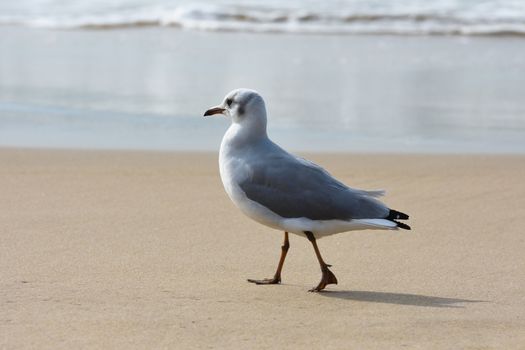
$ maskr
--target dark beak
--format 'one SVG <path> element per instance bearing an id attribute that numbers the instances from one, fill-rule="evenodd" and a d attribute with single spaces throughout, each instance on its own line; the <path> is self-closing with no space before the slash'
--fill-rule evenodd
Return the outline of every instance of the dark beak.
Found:
<path id="1" fill-rule="evenodd" d="M 218 107 L 214 107 L 208 110 L 204 113 L 204 116 L 209 116 L 217 114 L 221 114 L 226 110 L 223 108 Z"/>

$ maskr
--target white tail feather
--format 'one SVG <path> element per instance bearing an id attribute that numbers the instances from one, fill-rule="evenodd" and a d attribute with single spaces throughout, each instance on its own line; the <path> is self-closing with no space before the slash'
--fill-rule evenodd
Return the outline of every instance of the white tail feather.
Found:
<path id="1" fill-rule="evenodd" d="M 396 223 L 389 220 L 383 219 L 355 219 L 351 221 L 354 222 L 359 223 L 372 228 L 387 229 L 397 229 L 397 225 Z"/>

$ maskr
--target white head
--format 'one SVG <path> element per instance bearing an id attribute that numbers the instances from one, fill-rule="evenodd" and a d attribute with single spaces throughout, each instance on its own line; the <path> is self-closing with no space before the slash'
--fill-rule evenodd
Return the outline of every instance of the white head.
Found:
<path id="1" fill-rule="evenodd" d="M 224 115 L 230 118 L 233 124 L 236 124 L 246 131 L 257 134 L 266 135 L 266 130 L 267 120 L 265 104 L 263 99 L 256 91 L 248 89 L 236 89 L 227 94 L 221 104 L 215 107 L 208 109 L 203 116 L 220 115 L 218 114 Z"/>

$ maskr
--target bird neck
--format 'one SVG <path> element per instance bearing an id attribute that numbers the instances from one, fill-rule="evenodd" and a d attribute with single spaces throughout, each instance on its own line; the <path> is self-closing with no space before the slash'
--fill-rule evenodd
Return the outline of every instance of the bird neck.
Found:
<path id="1" fill-rule="evenodd" d="M 251 120 L 247 119 L 240 122 L 233 122 L 225 134 L 223 140 L 221 147 L 224 146 L 233 147 L 237 149 L 243 148 L 252 145 L 268 138 L 266 130 L 266 119 L 262 122 L 258 119 L 252 118 Z"/>

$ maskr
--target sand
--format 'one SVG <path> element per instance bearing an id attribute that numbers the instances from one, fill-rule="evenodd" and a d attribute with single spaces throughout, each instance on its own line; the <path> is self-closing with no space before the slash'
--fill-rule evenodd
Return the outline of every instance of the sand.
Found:
<path id="1" fill-rule="evenodd" d="M 320 271 L 309 241 L 292 234 L 290 251 L 284 268 L 282 286 L 257 286 L 246 282 L 246 278 L 271 277 L 279 257 L 282 234 L 246 219 L 229 201 L 219 179 L 216 154 L 86 151 L 62 151 L 1 149 L 0 154 L 0 294 L 0 349 L 171 349 L 202 348 L 445 349 L 525 349 L 525 180 L 525 156 L 309 155 L 349 185 L 369 189 L 386 188 L 388 205 L 411 214 L 413 231 L 368 231 L 338 234 L 318 241 L 322 253 L 339 280 L 339 286 L 329 286 L 324 294 L 306 292 L 319 281 Z"/>

